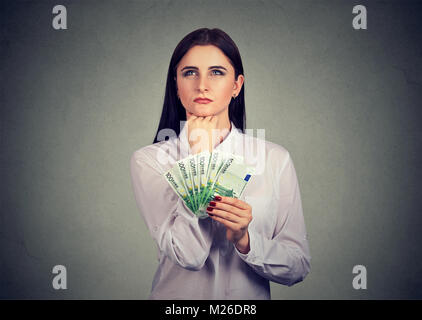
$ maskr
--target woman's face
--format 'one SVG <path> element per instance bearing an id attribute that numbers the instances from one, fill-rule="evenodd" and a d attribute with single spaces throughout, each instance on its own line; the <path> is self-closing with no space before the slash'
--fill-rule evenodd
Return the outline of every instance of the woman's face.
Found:
<path id="1" fill-rule="evenodd" d="M 212 115 L 219 116 L 226 112 L 228 116 L 228 107 L 232 97 L 239 94 L 244 80 L 241 74 L 235 82 L 235 71 L 226 55 L 217 47 L 213 45 L 208 45 L 202 46 L 196 45 L 189 50 L 182 58 L 177 66 L 176 73 L 177 71 L 176 83 L 178 94 L 182 104 L 186 110 L 195 115 L 203 117 Z M 210 103 L 203 103 L 194 100 L 198 98 L 206 98 L 212 100 Z"/>

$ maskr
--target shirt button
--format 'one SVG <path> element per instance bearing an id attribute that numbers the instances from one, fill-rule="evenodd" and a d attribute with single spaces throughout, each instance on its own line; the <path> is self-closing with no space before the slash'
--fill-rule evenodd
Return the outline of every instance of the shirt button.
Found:
<path id="1" fill-rule="evenodd" d="M 158 226 L 154 226 L 153 229 L 154 232 L 157 232 L 158 230 Z"/>

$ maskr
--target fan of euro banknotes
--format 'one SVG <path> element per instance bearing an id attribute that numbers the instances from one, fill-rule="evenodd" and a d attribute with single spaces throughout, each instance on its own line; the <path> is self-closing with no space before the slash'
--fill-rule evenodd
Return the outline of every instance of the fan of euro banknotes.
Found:
<path id="1" fill-rule="evenodd" d="M 184 202 L 189 209 L 199 218 L 207 218 L 208 215 L 206 211 L 209 201 L 212 201 L 216 195 L 219 195 L 236 198 L 240 198 L 245 188 L 254 172 L 254 168 L 246 165 L 242 156 L 232 154 L 214 149 L 212 152 L 206 151 L 191 155 L 177 162 L 170 170 L 166 171 L 163 175 L 172 188 L 176 193 Z"/>

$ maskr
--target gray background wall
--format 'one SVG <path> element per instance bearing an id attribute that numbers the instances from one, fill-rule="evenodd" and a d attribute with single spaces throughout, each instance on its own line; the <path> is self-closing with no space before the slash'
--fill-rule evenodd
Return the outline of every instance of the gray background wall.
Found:
<path id="1" fill-rule="evenodd" d="M 227 32 L 239 47 L 245 70 L 245 90 L 248 128 L 266 128 L 266 139 L 282 145 L 290 151 L 298 174 L 312 257 L 312 271 L 304 281 L 290 288 L 271 283 L 272 299 L 387 299 L 422 298 L 421 197 L 418 185 L 421 178 L 419 159 L 421 143 L 421 25 L 422 7 L 419 1 L 73 1 L 1 1 L 1 131 L 0 298 L 45 299 L 146 299 L 157 264 L 155 246 L 136 206 L 129 176 L 129 159 L 134 151 L 152 142 L 161 112 L 167 70 L 173 49 L 186 34 L 200 27 L 218 27 Z M 58 31 L 52 28 L 52 9 L 57 3 L 67 6 L 68 30 Z M 67 266 L 68 290 L 57 291 L 52 288 L 52 267 L 59 264 Z M 364 3 L 368 11 L 368 30 L 352 29 L 352 7 Z M 368 283 L 366 291 L 352 288 L 352 267 L 359 264 L 366 266 Z"/>

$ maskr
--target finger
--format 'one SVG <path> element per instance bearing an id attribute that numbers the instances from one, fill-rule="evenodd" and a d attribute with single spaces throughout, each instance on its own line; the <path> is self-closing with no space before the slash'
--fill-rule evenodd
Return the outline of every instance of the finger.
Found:
<path id="1" fill-rule="evenodd" d="M 217 221 L 221 223 L 233 231 L 239 231 L 240 228 L 237 223 L 234 223 L 218 216 L 214 215 L 210 217 L 212 218 L 212 219 Z"/>
<path id="2" fill-rule="evenodd" d="M 193 117 L 195 116 L 191 116 L 187 121 L 190 126 L 192 126 L 194 122 L 194 118 Z"/>
<path id="3" fill-rule="evenodd" d="M 212 115 L 211 116 L 207 116 L 206 119 L 210 124 L 214 124 L 216 123 L 216 119 L 215 121 L 216 117 Z"/>
<path id="4" fill-rule="evenodd" d="M 229 212 L 213 208 L 213 210 L 211 211 L 207 209 L 207 213 L 212 214 L 210 215 L 216 216 L 225 220 L 230 221 L 237 224 L 240 222 L 241 222 L 241 218 L 236 215 Z"/>
<path id="5" fill-rule="evenodd" d="M 225 203 L 236 207 L 245 210 L 250 209 L 250 206 L 245 202 L 239 199 L 230 197 L 222 196 L 218 196 L 222 199 L 218 201 L 215 202 Z"/>
<path id="6" fill-rule="evenodd" d="M 192 115 L 194 114 L 186 110 L 187 121 L 188 120 L 189 120 Z"/>
<path id="7" fill-rule="evenodd" d="M 240 217 L 245 217 L 246 213 L 245 214 L 244 210 L 240 209 L 237 207 L 224 203 L 222 203 L 218 201 L 211 201 L 216 204 L 214 205 L 216 206 L 211 206 L 209 203 L 209 206 L 216 208 L 220 210 L 228 212 Z"/>

